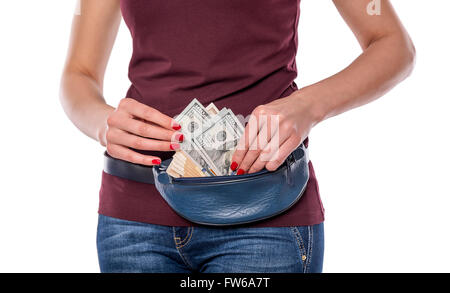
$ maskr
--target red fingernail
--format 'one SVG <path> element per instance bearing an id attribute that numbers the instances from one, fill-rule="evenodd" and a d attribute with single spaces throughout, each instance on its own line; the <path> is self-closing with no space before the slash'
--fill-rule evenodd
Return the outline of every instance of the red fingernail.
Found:
<path id="1" fill-rule="evenodd" d="M 245 172 L 243 169 L 239 169 L 236 174 L 238 175 L 242 175 L 246 173 Z"/>
<path id="2" fill-rule="evenodd" d="M 179 142 L 183 142 L 184 140 L 184 135 L 182 134 L 178 134 L 177 133 L 176 138 Z"/>
<path id="3" fill-rule="evenodd" d="M 170 144 L 170 149 L 172 150 L 176 150 L 180 148 L 180 145 L 177 143 L 174 143 Z"/>
<path id="4" fill-rule="evenodd" d="M 155 160 L 152 160 L 152 164 L 159 165 L 161 164 L 161 160 L 157 159 L 153 159 Z"/>
<path id="5" fill-rule="evenodd" d="M 181 129 L 181 125 L 175 122 L 174 121 L 172 128 L 175 130 L 180 130 Z"/>
<path id="6" fill-rule="evenodd" d="M 236 162 L 232 162 L 232 163 L 230 167 L 231 170 L 234 171 L 237 169 L 238 165 Z"/>

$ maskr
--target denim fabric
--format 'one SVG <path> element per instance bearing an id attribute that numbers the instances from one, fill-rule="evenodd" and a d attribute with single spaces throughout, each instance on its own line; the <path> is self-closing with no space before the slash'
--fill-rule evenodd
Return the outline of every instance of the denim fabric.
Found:
<path id="1" fill-rule="evenodd" d="M 322 271 L 324 244 L 324 232 L 323 223 L 310 226 L 276 227 L 249 228 L 243 227 L 179 227 L 150 224 L 130 221 L 99 215 L 97 238 L 97 245 L 99 261 L 101 272 L 136 272 L 159 273 L 189 273 L 194 272 L 217 273 L 317 273 Z"/>

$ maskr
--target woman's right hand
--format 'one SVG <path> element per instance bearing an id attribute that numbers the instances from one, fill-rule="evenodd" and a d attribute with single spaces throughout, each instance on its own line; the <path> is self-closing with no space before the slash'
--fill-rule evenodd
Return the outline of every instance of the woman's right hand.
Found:
<path id="1" fill-rule="evenodd" d="M 158 157 L 141 154 L 130 149 L 131 148 L 142 150 L 155 151 L 173 151 L 180 148 L 179 142 L 183 142 L 184 136 L 175 130 L 181 130 L 181 126 L 172 118 L 162 113 L 155 109 L 130 98 L 124 98 L 120 102 L 118 107 L 107 117 L 105 134 L 106 142 L 106 148 L 109 155 L 116 158 L 138 164 L 147 165 L 159 165 L 162 161 Z"/>

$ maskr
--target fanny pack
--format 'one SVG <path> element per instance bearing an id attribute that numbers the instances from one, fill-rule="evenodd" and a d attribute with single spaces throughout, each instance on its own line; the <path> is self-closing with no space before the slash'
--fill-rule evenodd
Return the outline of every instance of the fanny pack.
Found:
<path id="1" fill-rule="evenodd" d="M 241 175 L 223 176 L 175 178 L 167 174 L 166 170 L 172 159 L 165 160 L 158 166 L 151 167 L 134 164 L 111 157 L 105 151 L 105 172 L 112 175 L 144 183 L 154 184 L 161 195 L 171 208 L 180 216 L 194 223 L 215 226 L 225 226 L 246 224 L 270 218 L 280 214 L 292 207 L 302 197 L 309 178 L 308 157 L 306 147 L 302 144 L 296 150 L 291 153 L 283 164 L 276 170 L 271 172 L 265 169 L 256 173 Z"/>

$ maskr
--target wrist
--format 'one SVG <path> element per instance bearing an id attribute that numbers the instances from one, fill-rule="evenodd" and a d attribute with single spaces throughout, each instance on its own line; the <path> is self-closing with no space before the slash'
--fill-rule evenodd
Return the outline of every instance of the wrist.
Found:
<path id="1" fill-rule="evenodd" d="M 306 88 L 299 89 L 291 95 L 296 99 L 302 103 L 307 110 L 313 125 L 314 126 L 319 123 L 326 119 L 327 115 L 326 108 L 321 102 L 322 102 L 317 95 L 314 94 L 309 88 L 305 87 Z"/>
<path id="2" fill-rule="evenodd" d="M 115 109 L 115 108 L 108 105 L 106 105 L 106 107 L 99 111 L 98 115 L 100 115 L 97 117 L 100 117 L 99 124 L 96 131 L 96 139 L 101 145 L 105 147 L 107 143 L 106 136 L 107 128 L 108 130 L 107 120 L 109 116 Z"/>

